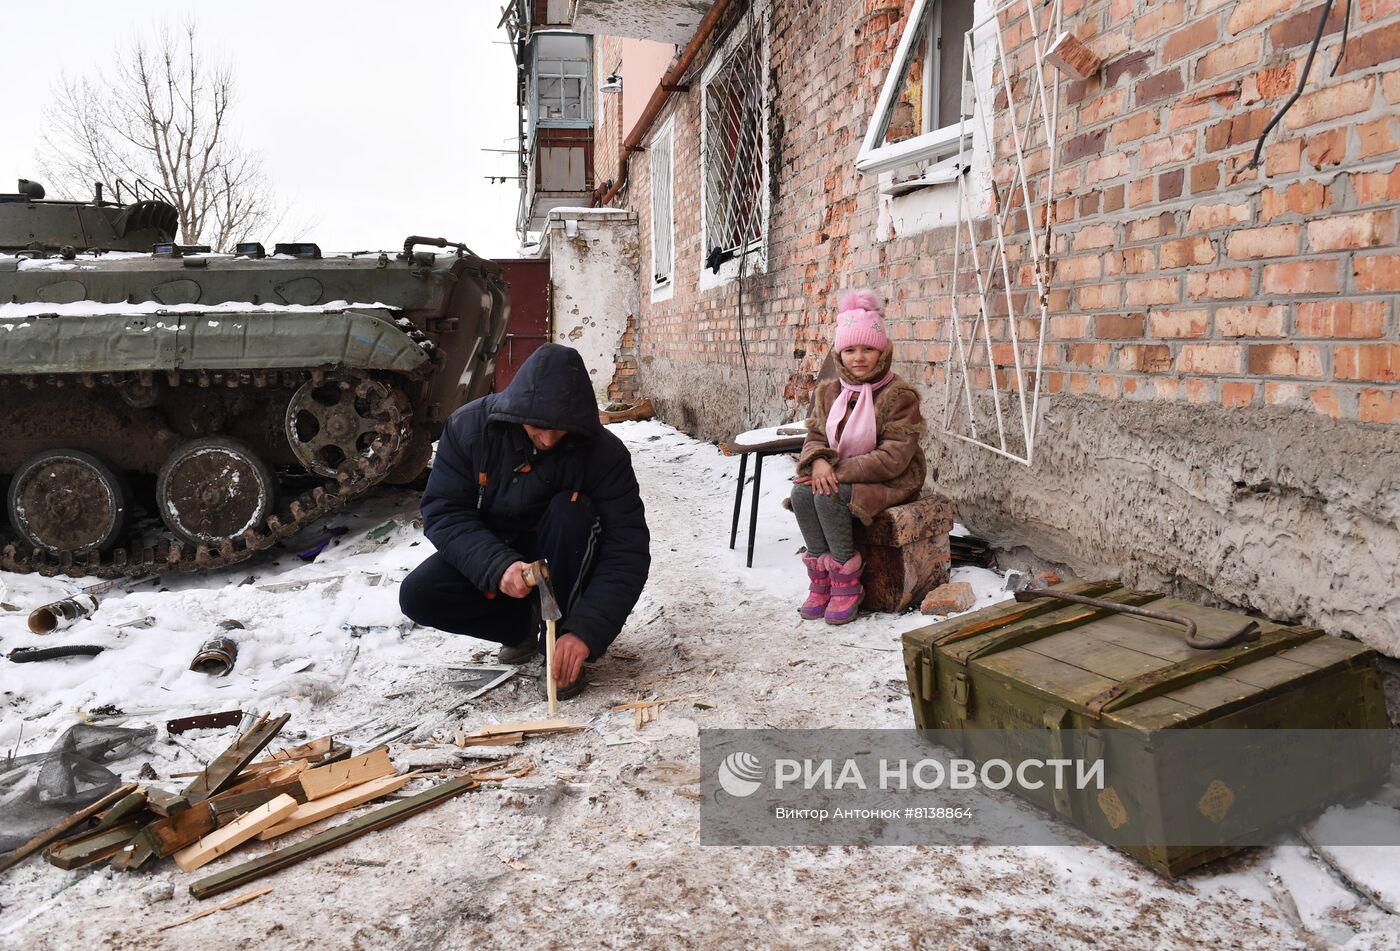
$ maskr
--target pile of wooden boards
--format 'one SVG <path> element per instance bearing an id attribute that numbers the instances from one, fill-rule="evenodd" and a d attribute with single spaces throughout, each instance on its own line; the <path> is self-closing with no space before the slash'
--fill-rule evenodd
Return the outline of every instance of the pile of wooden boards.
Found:
<path id="1" fill-rule="evenodd" d="M 256 759 L 290 719 L 285 715 L 273 719 L 264 713 L 220 755 L 178 792 L 130 783 L 6 856 L 12 864 L 45 846 L 44 857 L 55 866 L 68 870 L 106 860 L 119 869 L 134 870 L 156 859 L 171 857 L 183 871 L 193 871 L 251 840 L 269 840 L 401 790 L 415 775 L 398 773 L 383 745 L 354 756 L 351 748 L 327 736 Z M 478 780 L 470 774 L 432 786 L 428 790 L 192 885 L 191 892 L 198 898 L 218 893 L 395 822 L 478 786 Z"/>

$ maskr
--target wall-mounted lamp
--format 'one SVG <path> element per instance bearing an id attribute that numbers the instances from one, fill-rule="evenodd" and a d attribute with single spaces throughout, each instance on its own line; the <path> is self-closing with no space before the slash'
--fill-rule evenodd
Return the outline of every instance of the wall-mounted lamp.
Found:
<path id="1" fill-rule="evenodd" d="M 599 91 L 603 93 L 620 93 L 622 90 L 622 78 L 618 73 L 614 72 L 609 75 L 603 84 L 599 87 Z"/>

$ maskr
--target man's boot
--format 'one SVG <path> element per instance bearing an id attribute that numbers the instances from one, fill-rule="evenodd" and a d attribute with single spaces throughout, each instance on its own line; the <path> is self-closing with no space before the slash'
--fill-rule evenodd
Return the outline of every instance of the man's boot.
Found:
<path id="1" fill-rule="evenodd" d="M 830 575 L 830 599 L 824 614 L 826 623 L 835 625 L 846 623 L 856 618 L 864 591 L 861 581 L 864 566 L 860 553 L 856 552 L 846 563 L 838 563 L 829 553 L 821 556 Z"/>
<path id="2" fill-rule="evenodd" d="M 514 665 L 519 665 L 527 663 L 534 659 L 538 654 L 538 648 L 535 640 L 531 639 L 516 645 L 502 645 L 498 652 L 498 661 L 503 664 Z"/>
<path id="3" fill-rule="evenodd" d="M 830 598 L 831 591 L 829 574 L 822 556 L 802 555 L 802 561 L 807 571 L 810 583 L 808 596 L 801 606 L 799 612 L 801 617 L 806 620 L 814 620 L 824 618 Z"/>

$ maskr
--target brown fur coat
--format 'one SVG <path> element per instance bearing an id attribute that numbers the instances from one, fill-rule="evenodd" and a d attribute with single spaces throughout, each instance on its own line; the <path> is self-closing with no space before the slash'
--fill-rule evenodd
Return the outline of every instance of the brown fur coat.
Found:
<path id="1" fill-rule="evenodd" d="M 818 386 L 814 396 L 812 417 L 807 420 L 808 433 L 797 464 L 798 475 L 810 475 L 812 463 L 820 457 L 834 466 L 838 481 L 853 485 L 850 509 L 867 526 L 882 510 L 917 498 L 925 480 L 926 460 L 920 443 L 926 426 L 920 411 L 920 397 L 916 389 L 897 376 L 875 394 L 877 445 L 871 452 L 842 460 L 828 442 L 826 423 L 832 404 L 843 393 L 839 380 L 830 380 Z M 883 376 L 887 360 L 875 372 Z"/>

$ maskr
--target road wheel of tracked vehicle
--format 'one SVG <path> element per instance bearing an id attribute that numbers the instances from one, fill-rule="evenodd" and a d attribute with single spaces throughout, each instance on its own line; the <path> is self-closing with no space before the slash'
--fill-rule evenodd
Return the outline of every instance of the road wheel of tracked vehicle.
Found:
<path id="1" fill-rule="evenodd" d="M 248 529 L 258 527 L 275 510 L 276 482 L 267 465 L 244 442 L 224 437 L 207 437 L 186 442 L 173 451 L 161 467 L 156 488 L 158 509 L 165 524 L 176 535 L 192 544 L 216 547 L 223 541 L 236 539 Z"/>
<path id="2" fill-rule="evenodd" d="M 124 534 L 128 518 L 130 490 L 124 477 L 96 456 L 80 450 L 56 449 L 38 453 L 23 464 L 13 477 L 8 494 L 8 511 L 12 527 L 31 545 L 53 554 L 66 551 L 76 554 L 105 551 Z"/>
<path id="3" fill-rule="evenodd" d="M 408 407 L 401 394 L 383 381 L 350 374 L 337 374 L 318 382 L 309 380 L 297 390 L 288 405 L 285 429 L 289 445 L 306 469 L 319 475 L 353 480 L 364 474 L 371 465 L 393 463 L 407 439 Z"/>

